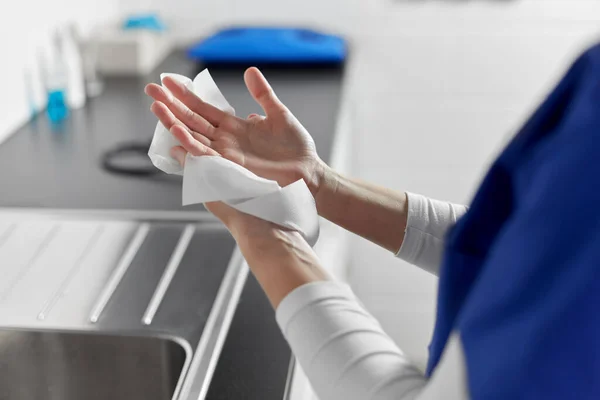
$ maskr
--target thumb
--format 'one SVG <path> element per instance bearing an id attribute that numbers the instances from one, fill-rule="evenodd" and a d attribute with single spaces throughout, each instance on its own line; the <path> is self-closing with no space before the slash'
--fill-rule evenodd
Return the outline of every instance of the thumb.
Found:
<path id="1" fill-rule="evenodd" d="M 252 67 L 247 69 L 244 75 L 244 79 L 247 87 L 251 95 L 259 104 L 267 115 L 268 115 L 280 112 L 286 108 L 279 100 L 268 82 L 261 72 L 256 67 Z"/>

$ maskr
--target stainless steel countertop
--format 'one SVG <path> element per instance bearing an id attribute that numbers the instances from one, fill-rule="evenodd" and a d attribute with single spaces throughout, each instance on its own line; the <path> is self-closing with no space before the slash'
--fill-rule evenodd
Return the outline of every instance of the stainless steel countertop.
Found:
<path id="1" fill-rule="evenodd" d="M 187 223 L 153 220 L 120 220 L 57 216 L 50 214 L 13 213 L 0 212 L 0 270 L 3 278 L 0 282 L 0 331 L 89 333 L 96 335 L 167 339 L 179 345 L 186 354 L 173 396 L 177 399 L 196 399 L 206 394 L 219 353 L 247 275 L 247 269 L 233 239 L 220 223 L 210 219 Z M 18 364 L 21 356 L 17 354 L 14 359 L 0 363 L 0 375 L 7 376 L 9 371 L 2 372 L 2 364 L 12 372 L 14 363 Z M 53 368 L 62 368 L 58 362 Z"/>

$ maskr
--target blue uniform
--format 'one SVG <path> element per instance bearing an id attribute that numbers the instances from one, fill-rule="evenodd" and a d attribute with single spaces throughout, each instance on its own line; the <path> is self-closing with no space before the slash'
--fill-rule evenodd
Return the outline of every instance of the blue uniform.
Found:
<path id="1" fill-rule="evenodd" d="M 437 320 L 430 351 L 428 374 L 434 372 L 452 330 L 460 332 L 466 361 L 469 393 L 472 399 L 490 400 L 527 399 L 600 399 L 600 194 L 600 46 L 596 46 L 579 58 L 559 85 L 498 158 L 485 178 L 467 213 L 449 232 L 440 275 Z"/>

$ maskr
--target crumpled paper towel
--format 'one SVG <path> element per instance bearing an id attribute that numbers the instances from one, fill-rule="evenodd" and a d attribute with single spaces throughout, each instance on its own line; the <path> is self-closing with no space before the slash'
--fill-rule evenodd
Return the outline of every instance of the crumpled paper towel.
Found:
<path id="1" fill-rule="evenodd" d="M 245 168 L 233 162 L 218 156 L 186 156 L 185 166 L 181 167 L 177 161 L 170 156 L 170 149 L 181 144 L 159 121 L 156 128 L 148 154 L 153 164 L 159 169 L 170 174 L 183 175 L 182 204 L 186 205 L 216 201 L 221 201 L 243 212 L 299 232 L 312 247 L 319 237 L 319 222 L 314 199 L 304 180 L 299 180 L 281 188 L 276 181 L 261 178 Z M 236 113 L 221 93 L 206 68 L 192 80 L 184 76 L 176 74 L 161 74 L 161 82 L 167 75 L 177 79 L 206 102 L 230 114 Z"/>

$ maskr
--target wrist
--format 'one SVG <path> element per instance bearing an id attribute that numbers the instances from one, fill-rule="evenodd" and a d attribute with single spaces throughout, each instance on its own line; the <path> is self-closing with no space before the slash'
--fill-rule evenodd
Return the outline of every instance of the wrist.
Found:
<path id="1" fill-rule="evenodd" d="M 320 159 L 317 159 L 314 164 L 309 175 L 305 180 L 318 206 L 327 191 L 334 187 L 337 181 L 335 172 L 324 162 Z"/>
<path id="2" fill-rule="evenodd" d="M 291 292 L 298 287 L 311 282 L 329 279 L 328 275 L 321 267 L 315 253 L 298 232 L 276 229 L 268 235 L 256 236 L 245 236 L 238 241 L 239 247 L 250 269 L 261 285 L 274 308 L 277 308 L 281 301 Z"/>
<path id="3" fill-rule="evenodd" d="M 301 245 L 304 240 L 297 232 L 285 230 L 273 224 L 269 229 L 259 232 L 238 231 L 238 234 L 233 235 L 244 256 L 251 266 L 266 266 L 271 264 L 275 260 L 278 264 L 283 262 L 286 258 L 291 256 Z M 261 262 L 255 263 L 257 261 Z"/>
<path id="4" fill-rule="evenodd" d="M 238 244 L 247 244 L 252 245 L 252 243 L 269 242 L 276 239 L 281 228 L 277 225 L 270 222 L 238 211 L 234 217 L 230 219 L 226 225 L 232 235 Z"/>

